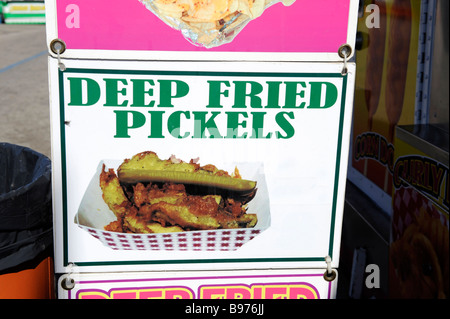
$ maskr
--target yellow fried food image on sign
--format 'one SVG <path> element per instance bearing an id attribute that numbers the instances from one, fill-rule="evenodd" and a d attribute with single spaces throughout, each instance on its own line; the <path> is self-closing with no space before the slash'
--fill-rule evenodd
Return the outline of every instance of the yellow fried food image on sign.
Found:
<path id="1" fill-rule="evenodd" d="M 184 36 L 194 44 L 209 48 L 230 42 L 237 34 L 248 22 L 261 16 L 266 8 L 276 3 L 281 2 L 286 6 L 291 5 L 296 0 L 192 0 L 140 0 L 145 6 L 162 20 L 175 29 L 181 30 Z"/>

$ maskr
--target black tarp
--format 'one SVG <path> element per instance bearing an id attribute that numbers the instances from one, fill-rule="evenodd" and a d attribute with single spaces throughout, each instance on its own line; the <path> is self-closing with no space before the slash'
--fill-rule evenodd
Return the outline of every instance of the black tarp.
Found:
<path id="1" fill-rule="evenodd" d="M 32 260 L 42 252 L 52 247 L 53 243 L 52 216 L 51 164 L 50 158 L 29 148 L 7 143 L 0 143 L 0 271 L 13 267 L 25 262 Z"/>

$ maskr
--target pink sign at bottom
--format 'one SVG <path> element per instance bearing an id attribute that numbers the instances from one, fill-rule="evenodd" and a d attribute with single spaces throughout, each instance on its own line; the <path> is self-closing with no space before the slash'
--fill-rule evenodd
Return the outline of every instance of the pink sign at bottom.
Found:
<path id="1" fill-rule="evenodd" d="M 335 298 L 337 283 L 337 278 L 331 281 L 324 280 L 324 269 L 303 269 L 299 270 L 279 270 L 218 272 L 220 271 L 196 272 L 173 272 L 155 273 L 144 272 L 134 273 L 108 273 L 72 274 L 62 276 L 59 281 L 59 298 L 64 299 L 328 299 Z M 69 289 L 65 285 L 66 279 L 73 280 L 74 286 Z"/>

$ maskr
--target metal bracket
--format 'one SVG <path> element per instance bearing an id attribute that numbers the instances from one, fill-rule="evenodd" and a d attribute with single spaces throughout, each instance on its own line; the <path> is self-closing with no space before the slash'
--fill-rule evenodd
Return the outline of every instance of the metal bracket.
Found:
<path id="1" fill-rule="evenodd" d="M 61 281 L 61 287 L 66 290 L 72 290 L 75 286 L 75 281 L 72 277 L 71 279 L 71 275 L 73 271 L 73 263 L 69 263 L 68 267 L 69 269 L 67 274 L 63 275 L 63 279 Z"/>
<path id="2" fill-rule="evenodd" d="M 348 72 L 347 64 L 348 60 L 352 53 L 352 47 L 348 44 L 344 44 L 340 46 L 338 50 L 338 55 L 342 58 L 344 59 L 344 64 L 343 68 L 341 72 L 342 75 L 346 75 Z"/>
<path id="3" fill-rule="evenodd" d="M 61 71 L 65 71 L 66 68 L 64 64 L 61 62 L 60 55 L 65 52 L 66 49 L 66 45 L 64 41 L 60 39 L 55 39 L 51 41 L 50 45 L 50 49 L 53 53 L 57 55 L 58 62 L 58 66 Z"/>
<path id="4" fill-rule="evenodd" d="M 325 259 L 325 261 L 327 265 L 327 269 L 323 276 L 323 278 L 327 281 L 331 281 L 335 280 L 336 276 L 337 276 L 336 271 L 333 270 L 331 266 L 331 261 L 332 261 L 330 256 L 326 256 Z"/>

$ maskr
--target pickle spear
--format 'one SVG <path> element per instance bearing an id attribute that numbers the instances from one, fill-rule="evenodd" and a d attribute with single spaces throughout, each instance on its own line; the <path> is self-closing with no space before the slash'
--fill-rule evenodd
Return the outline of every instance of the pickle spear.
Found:
<path id="1" fill-rule="evenodd" d="M 248 180 L 242 179 L 236 169 L 235 176 L 231 176 L 226 172 L 210 164 L 209 165 L 201 166 L 193 161 L 187 162 L 172 158 L 165 160 L 160 159 L 155 152 L 147 151 L 135 155 L 130 159 L 124 161 L 118 169 L 118 177 L 121 183 L 126 183 L 131 184 L 141 182 L 168 182 L 182 184 L 187 184 L 213 187 L 245 194 L 255 191 L 256 186 L 256 182 Z"/>
<path id="2" fill-rule="evenodd" d="M 219 175 L 213 175 L 202 173 L 191 172 L 169 171 L 149 170 L 127 169 L 123 169 L 118 172 L 119 181 L 123 183 L 154 182 L 167 182 L 187 184 L 200 185 L 219 188 L 244 193 L 254 191 L 257 182 L 248 180 Z"/>

